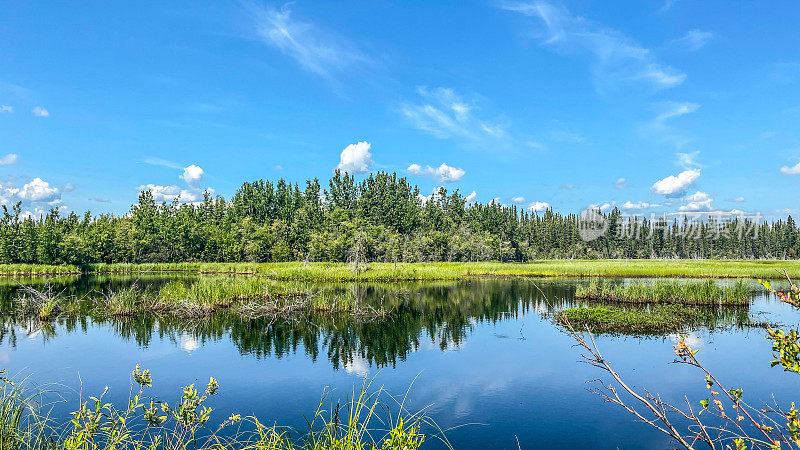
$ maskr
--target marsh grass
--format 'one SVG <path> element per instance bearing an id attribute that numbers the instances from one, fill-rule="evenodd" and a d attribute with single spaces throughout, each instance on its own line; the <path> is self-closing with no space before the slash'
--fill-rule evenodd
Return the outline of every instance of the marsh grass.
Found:
<path id="1" fill-rule="evenodd" d="M 556 321 L 562 324 L 568 323 L 577 329 L 587 328 L 595 333 L 658 334 L 669 332 L 677 332 L 713 322 L 713 314 L 700 308 L 695 308 L 672 304 L 658 304 L 643 308 L 636 307 L 602 306 L 571 308 L 556 313 Z"/>
<path id="2" fill-rule="evenodd" d="M 743 280 L 738 280 L 730 286 L 720 286 L 714 280 L 690 281 L 668 280 L 658 280 L 651 282 L 636 282 L 626 283 L 595 278 L 587 285 L 577 286 L 575 298 L 627 303 L 676 303 L 696 305 L 711 305 L 715 304 L 732 305 L 743 305 L 748 304 L 752 296 L 752 291 Z"/>
<path id="3" fill-rule="evenodd" d="M 31 286 L 25 285 L 20 285 L 20 289 L 18 294 L 13 301 L 17 306 L 18 313 L 27 316 L 35 316 L 42 321 L 49 321 L 54 319 L 64 310 L 65 304 L 69 302 L 70 298 L 64 296 L 64 290 L 59 291 L 55 289 L 53 285 L 46 282 L 42 289 L 37 289 Z"/>

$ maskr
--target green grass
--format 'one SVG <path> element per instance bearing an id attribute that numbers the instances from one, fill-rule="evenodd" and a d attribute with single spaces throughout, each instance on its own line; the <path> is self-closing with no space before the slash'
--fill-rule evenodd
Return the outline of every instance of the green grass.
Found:
<path id="1" fill-rule="evenodd" d="M 657 280 L 653 282 L 640 282 L 624 283 L 594 278 L 589 285 L 579 285 L 575 293 L 576 298 L 584 299 L 631 303 L 678 303 L 700 305 L 720 304 L 729 305 L 749 303 L 752 292 L 741 279 L 729 286 L 721 286 L 712 280 L 695 281 Z"/>
<path id="2" fill-rule="evenodd" d="M 306 418 L 307 428 L 300 430 L 263 422 L 254 416 L 231 414 L 225 419 L 213 421 L 212 416 L 217 413 L 207 405 L 218 394 L 219 384 L 212 377 L 205 386 L 187 385 L 181 389 L 177 402 L 166 402 L 147 396 L 154 380 L 151 374 L 137 365 L 132 375 L 133 384 L 129 400 L 121 408 L 103 399 L 107 391 L 95 397 L 81 398 L 74 411 L 60 420 L 43 414 L 36 405 L 44 397 L 40 394 L 29 395 L 27 386 L 15 386 L 3 378 L 0 390 L 0 450 L 34 449 L 97 450 L 186 450 L 193 449 L 315 450 L 416 450 L 432 437 L 452 449 L 440 428 L 421 411 L 412 412 L 407 409 L 404 400 L 389 396 L 382 388 L 374 389 L 368 379 L 346 399 L 330 402 L 330 409 L 324 409 L 331 391 L 326 390 L 313 415 Z"/>
<path id="3" fill-rule="evenodd" d="M 43 266 L 18 264 L 0 265 L 0 274 L 12 275 L 89 273 L 181 272 L 219 274 L 246 274 L 259 275 L 278 280 L 317 281 L 341 282 L 350 281 L 391 281 L 454 280 L 480 276 L 515 276 L 536 277 L 559 276 L 602 277 L 665 277 L 698 278 L 779 278 L 778 270 L 786 269 L 790 276 L 800 278 L 800 261 L 774 260 L 542 260 L 528 263 L 510 263 L 490 262 L 456 263 L 439 262 L 421 263 L 369 263 L 365 270 L 355 273 L 344 263 L 195 263 L 97 264 L 81 266 Z"/>
<path id="4" fill-rule="evenodd" d="M 556 321 L 562 324 L 568 322 L 577 330 L 581 330 L 587 327 L 594 333 L 606 333 L 659 334 L 667 332 L 677 332 L 689 328 L 707 324 L 710 320 L 710 313 L 701 309 L 672 304 L 660 304 L 645 308 L 627 308 L 615 306 L 600 306 L 572 308 L 561 311 L 556 314 Z"/>
<path id="5" fill-rule="evenodd" d="M 298 282 L 280 282 L 264 277 L 240 276 L 221 276 L 205 276 L 191 282 L 173 281 L 158 287 L 142 288 L 135 282 L 129 286 L 100 292 L 93 292 L 83 297 L 65 296 L 49 284 L 37 289 L 31 286 L 22 286 L 12 303 L 12 309 L 6 312 L 27 318 L 33 317 L 42 322 L 49 322 L 61 316 L 74 316 L 83 313 L 98 317 L 128 317 L 144 314 L 165 314 L 186 318 L 206 317 L 219 312 L 229 311 L 249 318 L 262 317 L 294 317 L 312 313 L 341 314 L 365 318 L 386 317 L 386 311 L 359 304 L 351 290 L 313 290 Z"/>

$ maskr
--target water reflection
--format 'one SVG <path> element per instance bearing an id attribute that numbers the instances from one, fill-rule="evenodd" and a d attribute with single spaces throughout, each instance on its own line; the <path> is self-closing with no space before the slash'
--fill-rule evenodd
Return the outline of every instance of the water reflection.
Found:
<path id="1" fill-rule="evenodd" d="M 241 354 L 259 358 L 280 358 L 301 352 L 314 361 L 326 359 L 336 371 L 342 368 L 351 373 L 363 375 L 371 368 L 394 367 L 419 349 L 431 347 L 445 351 L 461 347 L 475 326 L 485 323 L 494 324 L 532 314 L 548 317 L 556 310 L 582 303 L 574 299 L 575 286 L 586 280 L 556 279 L 531 281 L 518 279 L 482 279 L 458 282 L 381 284 L 318 285 L 292 286 L 305 289 L 323 289 L 351 295 L 361 303 L 390 310 L 388 317 L 368 320 L 347 316 L 312 314 L 293 320 L 266 318 L 249 319 L 228 311 L 201 319 L 189 320 L 151 314 L 117 318 L 95 317 L 85 314 L 59 318 L 51 324 L 4 314 L 0 334 L 1 344 L 16 348 L 19 339 L 42 335 L 46 341 L 62 334 L 89 333 L 92 327 L 100 326 L 113 331 L 115 335 L 146 349 L 154 339 L 168 340 L 188 354 L 211 342 L 230 340 Z M 197 277 L 148 275 L 143 277 L 109 276 L 52 279 L 48 281 L 70 295 L 79 297 L 109 289 L 128 287 L 134 280 L 152 289 L 178 278 L 190 283 Z M 707 308 L 704 327 L 740 326 L 749 320 L 749 307 Z M 0 279 L 0 303 L 8 306 L 19 284 Z M 526 339 L 524 324 L 517 333 L 506 333 L 495 337 L 509 339 Z M 45 282 L 39 279 L 21 282 Z"/>

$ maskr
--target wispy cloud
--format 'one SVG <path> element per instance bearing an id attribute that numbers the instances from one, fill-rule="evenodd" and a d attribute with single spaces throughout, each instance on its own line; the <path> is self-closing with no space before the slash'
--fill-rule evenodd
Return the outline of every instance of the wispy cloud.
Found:
<path id="1" fill-rule="evenodd" d="M 4 105 L 0 105 L 0 114 L 11 114 L 14 112 L 14 108 L 10 105 L 8 105 L 2 104 Z"/>
<path id="2" fill-rule="evenodd" d="M 714 34 L 713 32 L 695 29 L 688 31 L 683 37 L 670 41 L 671 44 L 679 46 L 691 51 L 697 51 L 714 38 Z"/>
<path id="3" fill-rule="evenodd" d="M 572 14 L 564 7 L 541 1 L 534 2 L 504 2 L 499 5 L 503 9 L 539 19 L 543 27 L 543 44 L 562 52 L 586 55 L 590 61 L 592 72 L 596 86 L 599 90 L 641 83 L 649 85 L 656 89 L 668 88 L 681 84 L 686 77 L 682 72 L 660 61 L 652 51 L 616 30 Z"/>
<path id="4" fill-rule="evenodd" d="M 423 86 L 416 89 L 421 98 L 418 103 L 403 103 L 398 111 L 415 127 L 441 139 L 457 139 L 469 144 L 486 148 L 500 148 L 504 149 L 515 148 L 540 148 L 541 144 L 531 140 L 509 133 L 504 125 L 497 120 L 493 121 L 480 116 L 476 101 L 465 101 L 452 89 L 440 87 L 433 90 Z"/>
<path id="5" fill-rule="evenodd" d="M 17 163 L 18 161 L 18 155 L 15 153 L 10 153 L 0 158 L 0 165 L 12 165 Z"/>
<path id="6" fill-rule="evenodd" d="M 183 167 L 177 163 L 169 160 L 157 157 L 148 157 L 143 160 L 143 162 L 150 165 L 161 166 L 176 169 L 182 169 Z"/>
<path id="7" fill-rule="evenodd" d="M 695 152 L 683 153 L 680 152 L 676 153 L 677 161 L 677 165 L 681 167 L 686 169 L 695 168 L 701 168 L 706 167 L 697 161 L 698 156 L 699 158 L 700 151 L 693 151 Z"/>
<path id="8" fill-rule="evenodd" d="M 700 105 L 690 102 L 662 102 L 655 105 L 656 115 L 652 120 L 642 125 L 640 133 L 645 139 L 655 140 L 672 145 L 677 149 L 681 149 L 692 140 L 684 132 L 670 123 L 673 119 L 696 112 L 699 109 Z"/>
<path id="9" fill-rule="evenodd" d="M 353 44 L 345 38 L 309 22 L 303 22 L 292 17 L 291 3 L 287 3 L 279 10 L 270 7 L 253 4 L 251 8 L 256 22 L 256 30 L 260 38 L 267 44 L 277 49 L 294 60 L 306 70 L 317 75 L 330 79 L 336 72 L 357 70 L 367 64 L 371 64 L 371 60 Z"/>

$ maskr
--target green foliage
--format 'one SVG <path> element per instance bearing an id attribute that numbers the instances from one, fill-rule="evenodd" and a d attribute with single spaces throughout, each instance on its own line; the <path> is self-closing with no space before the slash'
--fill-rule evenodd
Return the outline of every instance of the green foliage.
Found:
<path id="1" fill-rule="evenodd" d="M 0 273 L 12 274 L 43 270 L 53 273 L 77 273 L 85 264 L 185 262 L 263 262 L 316 261 L 345 262 L 357 238 L 366 260 L 376 262 L 471 261 L 529 261 L 537 259 L 617 258 L 624 259 L 670 258 L 781 259 L 800 256 L 799 230 L 793 219 L 762 224 L 747 220 L 718 221 L 711 218 L 700 223 L 643 219 L 623 220 L 619 210 L 601 214 L 608 222 L 607 232 L 589 243 L 580 238 L 580 217 L 574 214 L 562 215 L 549 211 L 539 214 L 497 204 L 468 203 L 461 193 L 442 188 L 423 202 L 417 188 L 398 175 L 378 172 L 357 183 L 351 175 L 336 172 L 324 190 L 319 180 L 307 180 L 304 187 L 282 180 L 275 182 L 265 180 L 243 183 L 230 202 L 207 193 L 199 204 L 156 202 L 150 191 L 143 191 L 127 215 L 61 214 L 56 208 L 38 217 L 24 217 L 20 205 L 4 208 L 0 217 Z M 43 264 L 49 267 L 4 266 L 10 264 Z"/>
<path id="2" fill-rule="evenodd" d="M 608 306 L 601 306 L 574 308 L 567 309 L 557 313 L 556 320 L 562 323 L 568 323 L 576 329 L 583 329 L 587 327 L 593 332 L 657 334 L 680 331 L 692 326 L 713 323 L 713 316 L 709 313 L 700 309 L 673 304 L 657 304 L 648 308 Z"/>

